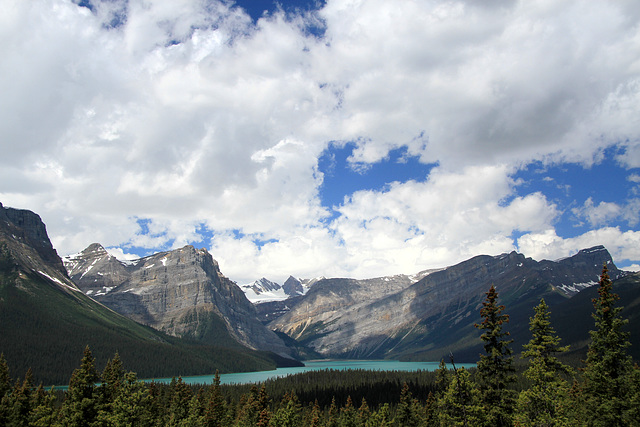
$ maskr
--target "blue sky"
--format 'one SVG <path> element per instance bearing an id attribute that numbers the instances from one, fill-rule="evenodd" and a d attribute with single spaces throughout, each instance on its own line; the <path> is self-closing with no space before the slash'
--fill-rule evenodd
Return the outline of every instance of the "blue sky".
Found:
<path id="1" fill-rule="evenodd" d="M 0 103 L 0 201 L 5 205 L 40 213 L 61 256 L 78 252 L 97 241 L 122 258 L 141 256 L 190 244 L 208 249 L 229 278 L 245 284 L 261 277 L 283 282 L 287 277 L 342 276 L 364 278 L 448 266 L 479 254 L 496 255 L 514 250 L 536 259 L 557 259 L 594 245 L 605 244 L 619 268 L 640 269 L 640 27 L 640 6 L 627 2 L 596 1 L 481 3 L 462 1 L 271 1 L 67 0 L 0 0 L 6 13 L 1 17 Z"/>

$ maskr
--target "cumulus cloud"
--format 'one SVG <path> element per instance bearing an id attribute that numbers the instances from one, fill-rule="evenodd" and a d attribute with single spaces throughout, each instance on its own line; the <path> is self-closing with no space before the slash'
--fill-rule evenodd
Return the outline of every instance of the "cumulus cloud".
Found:
<path id="1" fill-rule="evenodd" d="M 636 117 L 640 107 L 640 8 L 633 2 L 577 1 L 559 2 L 371 1 L 328 1 L 322 9 L 302 17 L 275 12 L 255 21 L 229 2 L 192 0 L 94 1 L 92 11 L 69 0 L 4 0 L 0 26 L 0 138 L 0 198 L 4 204 L 34 210 L 42 216 L 60 254 L 74 253 L 95 240 L 115 249 L 174 247 L 213 235 L 210 248 L 229 276 L 247 282 L 260 275 L 353 275 L 363 277 L 447 265 L 478 253 L 496 253 L 517 248 L 531 256 L 562 254 L 579 244 L 611 242 L 618 256 L 634 259 L 635 233 L 607 227 L 614 216 L 638 224 L 637 202 L 581 205 L 574 213 L 595 228 L 590 234 L 569 239 L 557 235 L 554 226 L 561 210 L 541 192 L 520 195 L 513 174 L 530 161 L 594 163 L 607 147 L 618 146 L 617 161 L 625 168 L 639 167 L 640 123 Z M 387 157 L 390 150 L 406 146 L 407 154 L 436 165 L 425 182 L 394 182 L 383 189 L 355 192 L 333 211 L 321 201 L 322 174 L 317 160 L 329 146 L 355 142 L 350 162 L 363 170 Z M 321 37 L 306 31 L 309 23 L 324 25 Z"/>
<path id="2" fill-rule="evenodd" d="M 563 238 L 559 236 L 551 229 L 538 233 L 530 233 L 518 239 L 518 246 L 522 252 L 536 259 L 548 259 L 553 260 L 575 254 L 578 250 L 602 244 L 608 249 L 614 259 L 637 259 L 640 255 L 640 232 L 631 230 L 623 231 L 616 227 L 603 227 L 572 238 Z"/>

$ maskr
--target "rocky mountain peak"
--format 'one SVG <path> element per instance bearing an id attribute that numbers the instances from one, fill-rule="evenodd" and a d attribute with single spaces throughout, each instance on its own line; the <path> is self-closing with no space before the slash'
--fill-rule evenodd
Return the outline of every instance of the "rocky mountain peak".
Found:
<path id="1" fill-rule="evenodd" d="M 93 244 L 77 255 L 68 258 L 65 262 L 71 276 L 83 292 L 117 312 L 134 320 L 175 336 L 191 338 L 215 344 L 218 336 L 216 329 L 221 326 L 238 342 L 252 349 L 266 350 L 288 355 L 289 350 L 277 336 L 258 321 L 254 307 L 246 298 L 237 285 L 222 274 L 217 263 L 206 249 L 197 249 L 190 245 L 170 251 L 162 252 L 124 263 L 111 256 L 99 245 Z"/>
<path id="2" fill-rule="evenodd" d="M 61 260 L 53 246 L 48 236 L 45 225 L 38 214 L 27 210 L 4 207 L 0 202 L 0 232 L 2 239 L 9 245 L 13 256 L 20 260 L 24 267 L 34 271 L 38 271 L 54 278 L 58 282 L 63 283 L 67 287 L 71 284 Z M 33 258 L 38 257 L 42 262 Z"/>
<path id="3" fill-rule="evenodd" d="M 300 294 L 304 293 L 302 282 L 298 279 L 293 277 L 294 276 L 290 276 L 284 283 L 282 287 L 287 295 L 293 295 Z"/>

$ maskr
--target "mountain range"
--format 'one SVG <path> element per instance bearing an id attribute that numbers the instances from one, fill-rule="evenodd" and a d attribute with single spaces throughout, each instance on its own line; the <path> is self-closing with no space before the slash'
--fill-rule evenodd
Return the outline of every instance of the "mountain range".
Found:
<path id="1" fill-rule="evenodd" d="M 21 378 L 31 368 L 35 382 L 41 381 L 45 384 L 66 384 L 82 356 L 85 346 L 89 345 L 96 357 L 98 367 L 103 366 L 117 351 L 126 367 L 135 371 L 143 378 L 206 374 L 214 372 L 231 372 L 273 369 L 280 364 L 290 364 L 292 359 L 286 359 L 272 352 L 248 348 L 228 333 L 223 320 L 210 315 L 208 333 L 216 336 L 217 342 L 205 342 L 175 337 L 134 321 L 101 304 L 80 290 L 68 275 L 62 261 L 51 244 L 44 224 L 39 216 L 31 211 L 6 208 L 0 203 L 0 351 L 5 357 L 13 378 Z M 231 287 L 232 295 L 245 302 L 242 292 Z M 117 281 L 115 271 L 109 278 L 112 284 Z"/>
<path id="2" fill-rule="evenodd" d="M 540 299 L 544 298 L 552 309 L 562 303 L 571 307 L 576 295 L 598 283 L 603 266 L 607 265 L 611 279 L 621 279 L 628 274 L 617 269 L 608 251 L 602 245 L 579 251 L 576 255 L 557 261 L 536 261 L 516 252 L 494 256 L 481 255 L 447 268 L 423 272 L 414 280 L 409 276 L 397 276 L 363 280 L 333 278 L 320 280 L 303 296 L 285 300 L 287 310 L 275 306 L 271 313 L 261 313 L 269 327 L 286 334 L 324 357 L 351 358 L 391 358 L 405 360 L 438 360 L 452 352 L 462 361 L 475 361 L 481 349 L 479 332 L 473 325 L 480 321 L 479 312 L 485 293 L 494 284 L 511 319 L 511 328 L 520 332 L 513 334 L 517 351 L 529 340 L 528 321 Z M 588 336 L 587 328 L 578 346 L 583 349 Z M 593 308 L 587 303 L 587 310 Z"/>
<path id="3" fill-rule="evenodd" d="M 253 350 L 271 351 L 285 357 L 291 357 L 291 351 L 277 335 L 258 321 L 255 308 L 246 298 L 237 285 L 222 274 L 217 263 L 205 249 L 196 249 L 190 245 L 176 250 L 159 253 L 130 262 L 122 262 L 113 257 L 99 244 L 92 244 L 79 254 L 63 258 L 70 277 L 82 292 L 115 311 L 139 323 L 147 325 L 173 336 L 188 338 L 211 344 L 220 342 L 220 335 L 229 335 L 236 341 Z"/>
<path id="4" fill-rule="evenodd" d="M 620 290 L 621 302 L 629 319 L 632 343 L 637 343 L 640 318 L 635 308 L 640 304 L 640 275 L 620 271 L 603 245 L 585 249 L 570 257 L 555 261 L 536 261 L 516 252 L 495 256 L 481 255 L 446 268 L 368 279 L 337 278 L 289 279 L 281 285 L 264 278 L 248 285 L 239 285 L 224 276 L 209 251 L 188 246 L 125 262 L 114 258 L 97 242 L 78 254 L 61 259 L 53 248 L 40 217 L 33 212 L 0 207 L 0 352 L 23 374 L 30 365 L 37 379 L 52 383 L 67 379 L 85 345 L 92 346 L 101 363 L 118 351 L 128 367 L 147 377 L 265 369 L 298 363 L 294 358 L 379 358 L 434 361 L 453 353 L 458 361 L 475 362 L 482 349 L 475 323 L 480 322 L 479 311 L 488 288 L 494 284 L 511 320 L 506 329 L 512 333 L 516 353 L 529 338 L 528 321 L 541 297 L 552 309 L 552 323 L 578 358 L 584 353 L 592 326 L 592 299 L 604 264 Z M 632 345 L 631 354 L 638 361 L 640 352 Z"/>

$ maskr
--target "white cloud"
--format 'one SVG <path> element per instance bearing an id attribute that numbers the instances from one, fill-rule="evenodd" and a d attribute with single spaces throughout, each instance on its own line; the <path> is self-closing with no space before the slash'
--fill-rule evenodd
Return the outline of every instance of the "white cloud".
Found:
<path id="1" fill-rule="evenodd" d="M 581 249 L 603 244 L 609 251 L 615 260 L 636 260 L 640 255 L 640 231 L 622 231 L 616 227 L 604 227 L 589 231 L 581 235 L 571 238 L 564 238 L 557 236 L 554 230 L 550 229 L 543 232 L 527 234 L 518 239 L 518 246 L 520 251 L 536 259 L 556 259 L 572 255 Z"/>
<path id="2" fill-rule="evenodd" d="M 252 280 L 259 275 L 330 274 L 369 276 L 445 265 L 481 252 L 496 253 L 513 249 L 512 232 L 525 232 L 517 246 L 537 253 L 558 253 L 598 237 L 609 238 L 617 233 L 601 227 L 582 239 L 560 239 L 553 228 L 559 209 L 540 192 L 517 197 L 511 175 L 529 161 L 591 163 L 613 143 L 624 149 L 617 160 L 626 167 L 638 167 L 640 91 L 640 7 L 632 2 L 581 1 L 496 3 L 421 1 L 328 1 L 318 15 L 326 25 L 324 39 L 306 34 L 303 18 L 286 19 L 279 12 L 254 23 L 242 10 L 217 1 L 165 0 L 100 2 L 93 13 L 66 0 L 3 1 L 0 55 L 0 199 L 5 205 L 31 209 L 41 214 L 60 254 L 75 253 L 95 240 L 109 247 L 162 247 L 198 241 L 200 225 L 214 232 L 211 248 L 228 276 Z M 318 197 L 323 179 L 316 160 L 330 143 L 357 143 L 350 162 L 364 169 L 401 145 L 426 162 L 438 164 L 426 182 L 393 183 L 387 190 L 356 192 L 341 207 L 333 223 Z M 598 228 L 616 214 L 631 224 L 638 224 L 637 202 L 585 205 L 575 212 Z M 148 219 L 152 234 L 142 234 L 137 219 Z M 635 252 L 618 241 L 616 252 L 628 256 Z M 634 243 L 633 236 L 617 231 L 625 245 Z M 256 237 L 271 243 L 255 245 Z M 243 238 L 228 230 L 241 230 Z"/>

